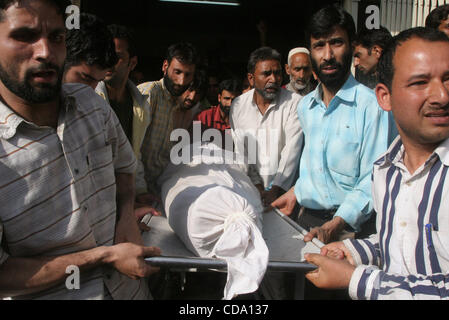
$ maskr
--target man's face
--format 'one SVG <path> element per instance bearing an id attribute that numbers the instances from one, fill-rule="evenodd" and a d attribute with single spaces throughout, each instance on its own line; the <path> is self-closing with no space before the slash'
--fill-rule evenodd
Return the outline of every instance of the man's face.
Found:
<path id="1" fill-rule="evenodd" d="M 233 101 L 233 100 L 240 94 L 236 92 L 232 92 L 225 90 L 223 90 L 218 96 L 218 100 L 220 108 L 226 116 L 228 116 L 230 111 L 231 106 Z"/>
<path id="2" fill-rule="evenodd" d="M 179 97 L 189 86 L 193 80 L 195 69 L 195 64 L 187 64 L 180 62 L 177 58 L 173 58 L 170 63 L 166 60 L 163 65 L 164 79 L 164 83 L 170 93 L 175 97 Z"/>
<path id="3" fill-rule="evenodd" d="M 111 69 L 104 69 L 96 65 L 89 65 L 84 62 L 80 64 L 67 69 L 64 75 L 64 83 L 80 83 L 85 84 L 95 89 L 99 82 L 105 79 L 107 73 Z"/>
<path id="4" fill-rule="evenodd" d="M 447 35 L 449 36 L 449 17 L 445 18 L 447 19 L 441 21 L 439 27 L 438 25 L 438 30 L 442 31 L 443 32 Z"/>
<path id="5" fill-rule="evenodd" d="M 304 53 L 297 53 L 297 54 L 292 55 L 290 65 L 286 65 L 286 72 L 290 77 L 290 82 L 292 83 L 296 90 L 301 90 L 305 89 L 310 81 L 312 74 L 312 69 L 310 59 L 308 54 Z"/>
<path id="6" fill-rule="evenodd" d="M 311 36 L 311 60 L 313 69 L 319 80 L 328 88 L 334 90 L 341 88 L 346 80 L 349 73 L 352 59 L 352 49 L 346 32 L 338 26 L 327 36 L 316 39 Z"/>
<path id="7" fill-rule="evenodd" d="M 376 88 L 376 92 L 380 106 L 387 111 L 392 110 L 399 132 L 403 141 L 417 145 L 436 145 L 449 137 L 449 44 L 445 42 L 430 42 L 416 38 L 412 38 L 397 48 L 393 61 L 394 73 L 391 92 L 381 83 Z"/>
<path id="8" fill-rule="evenodd" d="M 201 96 L 200 92 L 196 89 L 189 88 L 183 92 L 180 98 L 181 98 L 181 107 L 186 110 L 190 109 L 196 105 L 200 100 Z"/>
<path id="9" fill-rule="evenodd" d="M 57 98 L 60 92 L 64 62 L 66 57 L 65 36 L 65 27 L 63 18 L 54 6 L 44 1 L 29 1 L 20 6 L 11 5 L 4 12 L 4 18 L 0 25 L 0 93 L 11 93 L 27 102 L 35 104 L 50 102 Z"/>
<path id="10" fill-rule="evenodd" d="M 128 42 L 124 39 L 114 38 L 115 50 L 118 57 L 118 61 L 111 71 L 106 73 L 105 82 L 113 87 L 115 87 L 122 84 L 128 80 L 129 74 L 135 67 L 137 63 L 137 57 L 131 58 L 129 54 L 128 47 Z"/>
<path id="11" fill-rule="evenodd" d="M 354 49 L 354 67 L 356 68 L 365 75 L 369 75 L 376 71 L 377 65 L 380 57 L 372 49 L 371 51 L 361 45 L 357 45 Z"/>
<path id="12" fill-rule="evenodd" d="M 251 86 L 255 88 L 256 93 L 262 96 L 264 100 L 270 101 L 274 100 L 280 91 L 280 87 L 282 82 L 282 72 L 280 63 L 276 60 L 266 60 L 257 62 L 255 69 L 254 74 L 248 74 L 248 79 Z"/>

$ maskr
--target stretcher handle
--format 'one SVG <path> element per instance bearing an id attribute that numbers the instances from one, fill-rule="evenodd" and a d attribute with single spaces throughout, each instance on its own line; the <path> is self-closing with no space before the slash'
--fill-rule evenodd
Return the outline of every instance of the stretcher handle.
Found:
<path id="1" fill-rule="evenodd" d="M 279 216 L 291 226 L 299 232 L 303 238 L 308 232 L 298 224 L 278 209 L 277 208 L 273 208 L 273 209 L 278 216 Z M 320 249 L 324 246 L 324 243 L 323 243 L 319 240 L 316 238 L 314 238 L 310 241 L 314 244 Z"/>
<path id="2" fill-rule="evenodd" d="M 151 257 L 144 259 L 150 264 L 154 266 L 161 267 L 180 268 L 184 269 L 195 268 L 205 268 L 227 270 L 227 265 L 225 260 L 209 258 L 191 257 L 177 257 L 159 256 L 157 257 Z M 271 271 L 288 272 L 307 272 L 317 269 L 315 265 L 304 262 L 269 261 L 267 268 Z"/>

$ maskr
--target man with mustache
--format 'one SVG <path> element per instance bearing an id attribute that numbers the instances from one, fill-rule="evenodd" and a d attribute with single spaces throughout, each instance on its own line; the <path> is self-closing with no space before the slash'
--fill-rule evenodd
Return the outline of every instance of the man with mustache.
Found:
<path id="1" fill-rule="evenodd" d="M 449 149 L 449 38 L 441 31 L 419 27 L 406 30 L 397 35 L 386 49 L 379 63 L 379 83 L 375 90 L 380 106 L 385 110 L 393 112 L 400 136 L 374 164 L 372 190 L 375 209 L 377 213 L 377 233 L 366 239 L 355 240 L 349 239 L 322 247 L 321 255 L 310 255 L 305 258 L 320 268 L 306 276 L 319 288 L 349 288 L 350 298 L 364 300 L 424 300 L 447 299 L 449 295 L 449 190 L 448 185 Z"/>
<path id="2" fill-rule="evenodd" d="M 294 188 L 271 204 L 287 214 L 293 213 L 297 202 L 302 207 L 298 221 L 303 227 L 311 230 L 305 237 L 306 242 L 315 237 L 326 243 L 341 237 L 352 236 L 361 229 L 362 224 L 370 218 L 372 210 L 372 201 L 370 191 L 372 166 L 377 157 L 388 148 L 390 133 L 394 136 L 388 113 L 378 107 L 375 95 L 371 90 L 357 82 L 350 73 L 352 50 L 351 44 L 355 33 L 355 27 L 352 17 L 340 7 L 329 6 L 320 10 L 311 18 L 308 29 L 308 37 L 313 69 L 321 83 L 298 104 L 298 116 L 305 135 L 305 146 L 301 157 L 299 177 Z"/>
<path id="3" fill-rule="evenodd" d="M 61 84 L 66 51 L 65 11 L 70 2 L 58 0 L 12 0 L 0 2 L 0 176 L 0 298 L 9 297 L 20 299 L 148 299 L 150 295 L 146 277 L 157 270 L 146 264 L 144 258 L 160 254 L 160 249 L 144 246 L 133 212 L 136 159 L 115 115 L 108 104 L 89 87 L 81 84 Z"/>
<path id="4" fill-rule="evenodd" d="M 267 206 L 284 192 L 292 186 L 297 170 L 302 141 L 301 134 L 301 128 L 297 116 L 296 107 L 302 96 L 281 88 L 282 78 L 281 55 L 275 50 L 268 47 L 262 47 L 251 53 L 248 64 L 248 79 L 253 89 L 236 98 L 232 104 L 230 114 L 230 122 L 237 154 L 248 156 L 249 166 L 249 174 L 253 182 L 259 190 L 264 204 Z"/>
<path id="5" fill-rule="evenodd" d="M 285 66 L 286 73 L 290 76 L 290 81 L 285 88 L 290 91 L 300 94 L 302 96 L 304 96 L 311 92 L 315 87 L 315 80 L 313 79 L 311 62 L 310 59 L 310 53 L 308 49 L 301 47 L 291 49 L 288 55 L 288 62 Z"/>
<path id="6" fill-rule="evenodd" d="M 145 179 L 148 187 L 148 191 L 153 195 L 159 195 L 161 189 L 157 185 L 157 180 L 170 160 L 170 151 L 175 142 L 170 141 L 170 135 L 174 129 L 174 117 L 175 111 L 183 108 L 180 96 L 188 89 L 194 78 L 197 66 L 199 65 L 199 56 L 195 47 L 189 43 L 178 43 L 172 45 L 168 48 L 166 56 L 162 66 L 163 77 L 160 81 L 147 82 L 138 86 L 140 93 L 148 97 L 147 99 L 151 112 L 150 116 L 151 120 L 142 143 L 141 151 L 143 164 L 145 173 Z"/>
<path id="7" fill-rule="evenodd" d="M 242 92 L 242 82 L 236 79 L 228 79 L 223 81 L 219 84 L 218 97 L 218 105 L 203 111 L 195 117 L 195 121 L 200 121 L 201 129 L 202 134 L 206 130 L 211 129 L 215 129 L 220 131 L 222 139 L 221 144 L 222 149 L 225 149 L 225 138 L 227 133 L 226 130 L 231 128 L 229 120 L 229 116 L 232 103 L 236 97 L 238 97 Z"/>

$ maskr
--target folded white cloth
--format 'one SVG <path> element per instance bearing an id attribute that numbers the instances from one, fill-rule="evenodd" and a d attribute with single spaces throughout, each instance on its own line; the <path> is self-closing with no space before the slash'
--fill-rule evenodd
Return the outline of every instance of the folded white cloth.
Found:
<path id="1" fill-rule="evenodd" d="M 189 164 L 171 165 L 167 168 L 159 181 L 162 190 L 161 194 L 165 210 L 170 226 L 190 250 L 202 257 L 213 257 L 226 260 L 228 269 L 228 277 L 224 292 L 224 299 L 231 299 L 238 295 L 254 292 L 258 287 L 264 276 L 268 262 L 269 252 L 261 233 L 263 208 L 258 191 L 251 182 L 246 173 L 236 166 L 225 164 L 207 164 L 196 161 Z"/>

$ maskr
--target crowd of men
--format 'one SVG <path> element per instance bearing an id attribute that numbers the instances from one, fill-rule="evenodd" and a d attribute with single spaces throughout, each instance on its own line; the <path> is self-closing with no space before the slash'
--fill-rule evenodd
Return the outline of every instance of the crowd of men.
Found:
<path id="1" fill-rule="evenodd" d="M 449 241 L 447 169 L 449 164 L 449 6 L 440 6 L 428 15 L 425 27 L 408 29 L 393 38 L 387 28 L 357 31 L 351 15 L 338 6 L 328 6 L 313 14 L 307 27 L 306 46 L 291 49 L 285 62 L 277 50 L 264 46 L 250 53 L 247 69 L 247 85 L 237 78 L 223 79 L 205 69 L 196 46 L 186 42 L 170 45 L 162 62 L 162 79 L 136 85 L 130 78 L 139 61 L 133 34 L 125 25 L 107 25 L 95 15 L 81 13 L 80 29 L 66 30 L 64 17 L 67 1 L 50 0 L 10 1 L 0 2 L 0 172 L 0 296 L 24 299 L 151 299 L 147 277 L 159 270 L 144 262 L 144 258 L 161 254 L 160 248 L 143 246 L 140 221 L 146 214 L 161 215 L 159 178 L 171 160 L 171 153 L 177 141 L 171 133 L 178 128 L 193 133 L 195 124 L 219 147 L 250 158 L 247 174 L 259 192 L 264 207 L 276 207 L 310 231 L 303 240 L 317 238 L 326 244 L 319 254 L 309 254 L 306 259 L 319 267 L 305 276 L 317 287 L 331 289 L 347 288 L 353 299 L 428 299 L 449 297 Z M 77 266 L 81 272 L 80 290 L 68 290 L 65 281 L 69 266 Z M 283 86 L 283 71 L 289 76 L 289 82 Z M 220 134 L 207 135 L 211 128 Z"/>

